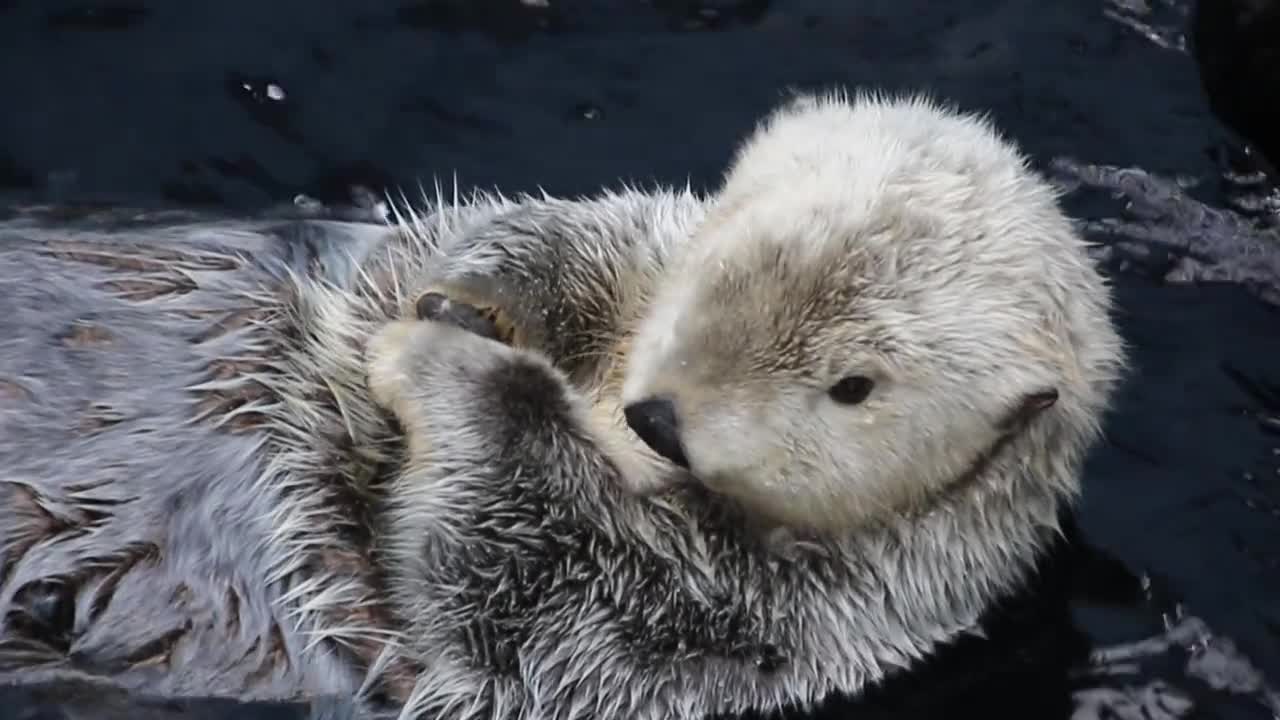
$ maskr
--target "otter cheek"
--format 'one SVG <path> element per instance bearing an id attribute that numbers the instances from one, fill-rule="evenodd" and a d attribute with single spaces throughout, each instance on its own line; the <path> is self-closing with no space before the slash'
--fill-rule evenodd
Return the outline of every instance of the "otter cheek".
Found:
<path id="1" fill-rule="evenodd" d="M 713 466 L 708 464 L 702 474 L 696 475 L 704 485 L 714 491 L 726 494 L 739 495 L 743 493 L 774 495 L 784 491 L 785 483 L 783 477 L 792 458 L 786 450 L 761 439 L 755 439 L 747 436 L 738 440 L 723 443 L 722 462 Z"/>
<path id="2" fill-rule="evenodd" d="M 714 421 L 708 426 L 701 417 L 691 416 L 682 429 L 682 438 L 689 471 L 701 484 L 714 491 L 725 492 L 731 488 L 742 469 L 738 462 L 741 455 L 741 446 L 731 433 L 720 432 L 721 424 Z"/>

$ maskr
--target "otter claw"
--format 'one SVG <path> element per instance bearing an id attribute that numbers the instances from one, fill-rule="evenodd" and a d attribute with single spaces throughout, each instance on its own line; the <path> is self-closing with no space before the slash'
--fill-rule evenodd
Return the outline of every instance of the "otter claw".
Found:
<path id="1" fill-rule="evenodd" d="M 428 292 L 419 297 L 415 304 L 415 311 L 418 319 L 436 321 L 450 324 L 485 338 L 506 343 L 510 340 L 509 333 L 504 333 L 499 310 L 492 308 L 481 308 L 454 300 L 438 292 Z"/>

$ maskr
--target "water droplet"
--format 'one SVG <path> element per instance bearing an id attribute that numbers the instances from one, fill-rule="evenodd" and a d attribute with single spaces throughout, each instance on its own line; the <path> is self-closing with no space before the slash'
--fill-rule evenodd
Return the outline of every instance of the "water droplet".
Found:
<path id="1" fill-rule="evenodd" d="M 574 106 L 572 113 L 576 119 L 592 122 L 602 119 L 602 109 L 590 103 L 581 103 Z"/>
<path id="2" fill-rule="evenodd" d="M 225 86 L 236 102 L 256 121 L 270 128 L 291 141 L 300 142 L 301 138 L 292 125 L 294 109 L 286 97 L 282 85 L 266 77 L 252 76 L 237 72 L 228 72 Z"/>

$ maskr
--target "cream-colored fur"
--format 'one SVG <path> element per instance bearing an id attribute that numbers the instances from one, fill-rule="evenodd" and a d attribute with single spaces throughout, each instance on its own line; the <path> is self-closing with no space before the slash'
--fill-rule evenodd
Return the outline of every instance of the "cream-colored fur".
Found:
<path id="1" fill-rule="evenodd" d="M 741 147 L 706 220 L 662 278 L 660 291 L 631 345 L 623 403 L 658 394 L 674 398 L 692 472 L 710 486 L 784 522 L 841 528 L 920 504 L 963 474 L 1006 431 L 1001 425 L 1030 395 L 1056 390 L 1058 401 L 1017 443 L 1020 457 L 1047 475 L 1068 477 L 1082 449 L 1092 441 L 1121 358 L 1121 344 L 1110 322 L 1108 291 L 1050 188 L 983 118 L 954 112 L 922 98 L 895 100 L 833 96 L 805 98 L 774 115 Z M 844 408 L 827 397 L 828 388 L 845 376 L 865 376 L 876 383 L 865 403 Z"/>

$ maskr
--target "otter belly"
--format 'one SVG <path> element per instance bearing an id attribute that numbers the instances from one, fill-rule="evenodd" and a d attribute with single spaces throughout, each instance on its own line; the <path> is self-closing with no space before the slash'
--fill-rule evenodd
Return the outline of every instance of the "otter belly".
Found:
<path id="1" fill-rule="evenodd" d="M 254 373 L 265 352 L 252 331 L 289 273 L 322 275 L 343 283 L 358 257 L 387 232 L 383 226 L 336 223 L 225 224 L 215 220 L 130 220 L 84 218 L 54 223 L 28 214 L 0 223 L 0 672 L 48 670 L 107 678 L 125 687 L 163 695 L 224 695 L 248 699 L 354 692 L 362 680 L 331 643 L 314 644 L 285 597 L 300 581 L 281 571 L 278 518 L 291 497 L 270 483 L 268 432 L 254 413 L 259 399 L 242 379 Z"/>

